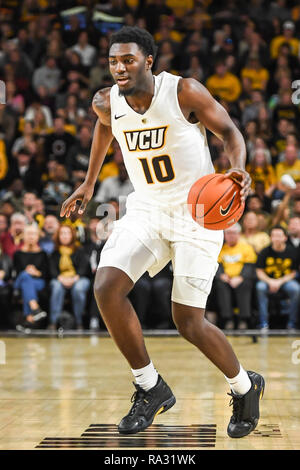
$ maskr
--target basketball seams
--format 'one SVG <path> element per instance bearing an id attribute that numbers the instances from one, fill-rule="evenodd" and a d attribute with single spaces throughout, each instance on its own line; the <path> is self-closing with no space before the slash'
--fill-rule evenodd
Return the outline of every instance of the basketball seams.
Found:
<path id="1" fill-rule="evenodd" d="M 236 183 L 232 182 L 231 186 L 229 186 L 226 190 L 219 198 L 208 210 L 200 219 L 208 215 L 209 213 L 218 203 L 228 192 L 234 185 Z M 199 196 L 198 196 L 196 204 L 197 206 Z M 196 217 L 197 219 L 200 217 Z M 212 181 L 212 180 L 213 179 L 209 180 Z M 203 186 L 202 190 L 204 188 Z M 225 220 L 227 219 L 222 219 Z"/>
<path id="2" fill-rule="evenodd" d="M 197 196 L 196 203 L 192 205 L 195 206 L 193 207 L 193 211 L 194 213 L 194 208 L 195 208 L 195 212 L 194 216 L 197 220 L 199 217 L 197 217 L 196 213 L 196 209 L 198 202 L 200 196 L 205 187 L 214 179 L 219 176 L 219 174 L 215 174 L 214 176 L 205 183 L 199 192 Z"/>

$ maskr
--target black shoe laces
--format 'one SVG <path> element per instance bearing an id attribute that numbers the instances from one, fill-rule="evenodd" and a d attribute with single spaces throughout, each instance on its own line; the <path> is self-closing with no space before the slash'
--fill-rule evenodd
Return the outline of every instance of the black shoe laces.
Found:
<path id="1" fill-rule="evenodd" d="M 147 392 L 143 389 L 137 384 L 133 382 L 134 386 L 136 387 L 136 391 L 133 394 L 131 398 L 131 403 L 133 403 L 133 405 L 129 413 L 129 415 L 133 415 L 138 407 L 139 405 L 144 404 L 149 402 L 145 399 Z"/>
<path id="2" fill-rule="evenodd" d="M 231 419 L 232 422 L 238 422 L 242 421 L 243 405 L 244 403 L 243 396 L 238 396 L 231 392 L 232 393 L 227 393 L 231 398 L 229 405 L 229 406 L 233 406 L 233 413 Z"/>

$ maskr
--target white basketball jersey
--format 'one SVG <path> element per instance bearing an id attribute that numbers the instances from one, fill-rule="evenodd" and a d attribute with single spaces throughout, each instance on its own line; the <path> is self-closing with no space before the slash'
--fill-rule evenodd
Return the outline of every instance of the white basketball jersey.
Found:
<path id="1" fill-rule="evenodd" d="M 130 179 L 134 187 L 136 199 L 157 205 L 172 206 L 185 203 L 192 184 L 201 177 L 214 171 L 207 142 L 205 128 L 201 123 L 193 124 L 188 122 L 183 115 L 178 102 L 177 92 L 179 77 L 163 71 L 155 79 L 155 89 L 153 98 L 150 106 L 144 114 L 137 113 L 129 106 L 124 96 L 119 95 L 119 89 L 117 85 L 112 86 L 110 95 L 112 131 L 121 148 L 126 168 Z"/>

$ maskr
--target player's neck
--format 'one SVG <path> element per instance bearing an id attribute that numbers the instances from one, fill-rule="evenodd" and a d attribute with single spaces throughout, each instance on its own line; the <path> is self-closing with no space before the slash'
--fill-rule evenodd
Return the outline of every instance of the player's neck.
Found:
<path id="1" fill-rule="evenodd" d="M 155 89 L 154 78 L 153 74 L 149 74 L 144 81 L 141 88 L 137 89 L 133 95 L 126 96 L 126 100 L 130 107 L 132 107 L 134 111 L 140 114 L 144 114 L 147 111 L 151 104 Z"/>

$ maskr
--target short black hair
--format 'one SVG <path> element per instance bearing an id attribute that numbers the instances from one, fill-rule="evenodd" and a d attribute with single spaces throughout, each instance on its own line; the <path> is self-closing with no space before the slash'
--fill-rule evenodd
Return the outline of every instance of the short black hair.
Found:
<path id="1" fill-rule="evenodd" d="M 158 48 L 155 43 L 152 35 L 146 30 L 138 27 L 125 26 L 111 35 L 109 44 L 109 48 L 116 43 L 136 43 L 144 54 L 146 56 L 152 55 L 154 60 L 156 55 Z"/>
<path id="2" fill-rule="evenodd" d="M 273 230 L 281 230 L 287 238 L 288 235 L 286 229 L 281 225 L 278 224 L 273 226 L 270 229 L 270 234 L 271 234 Z"/>

